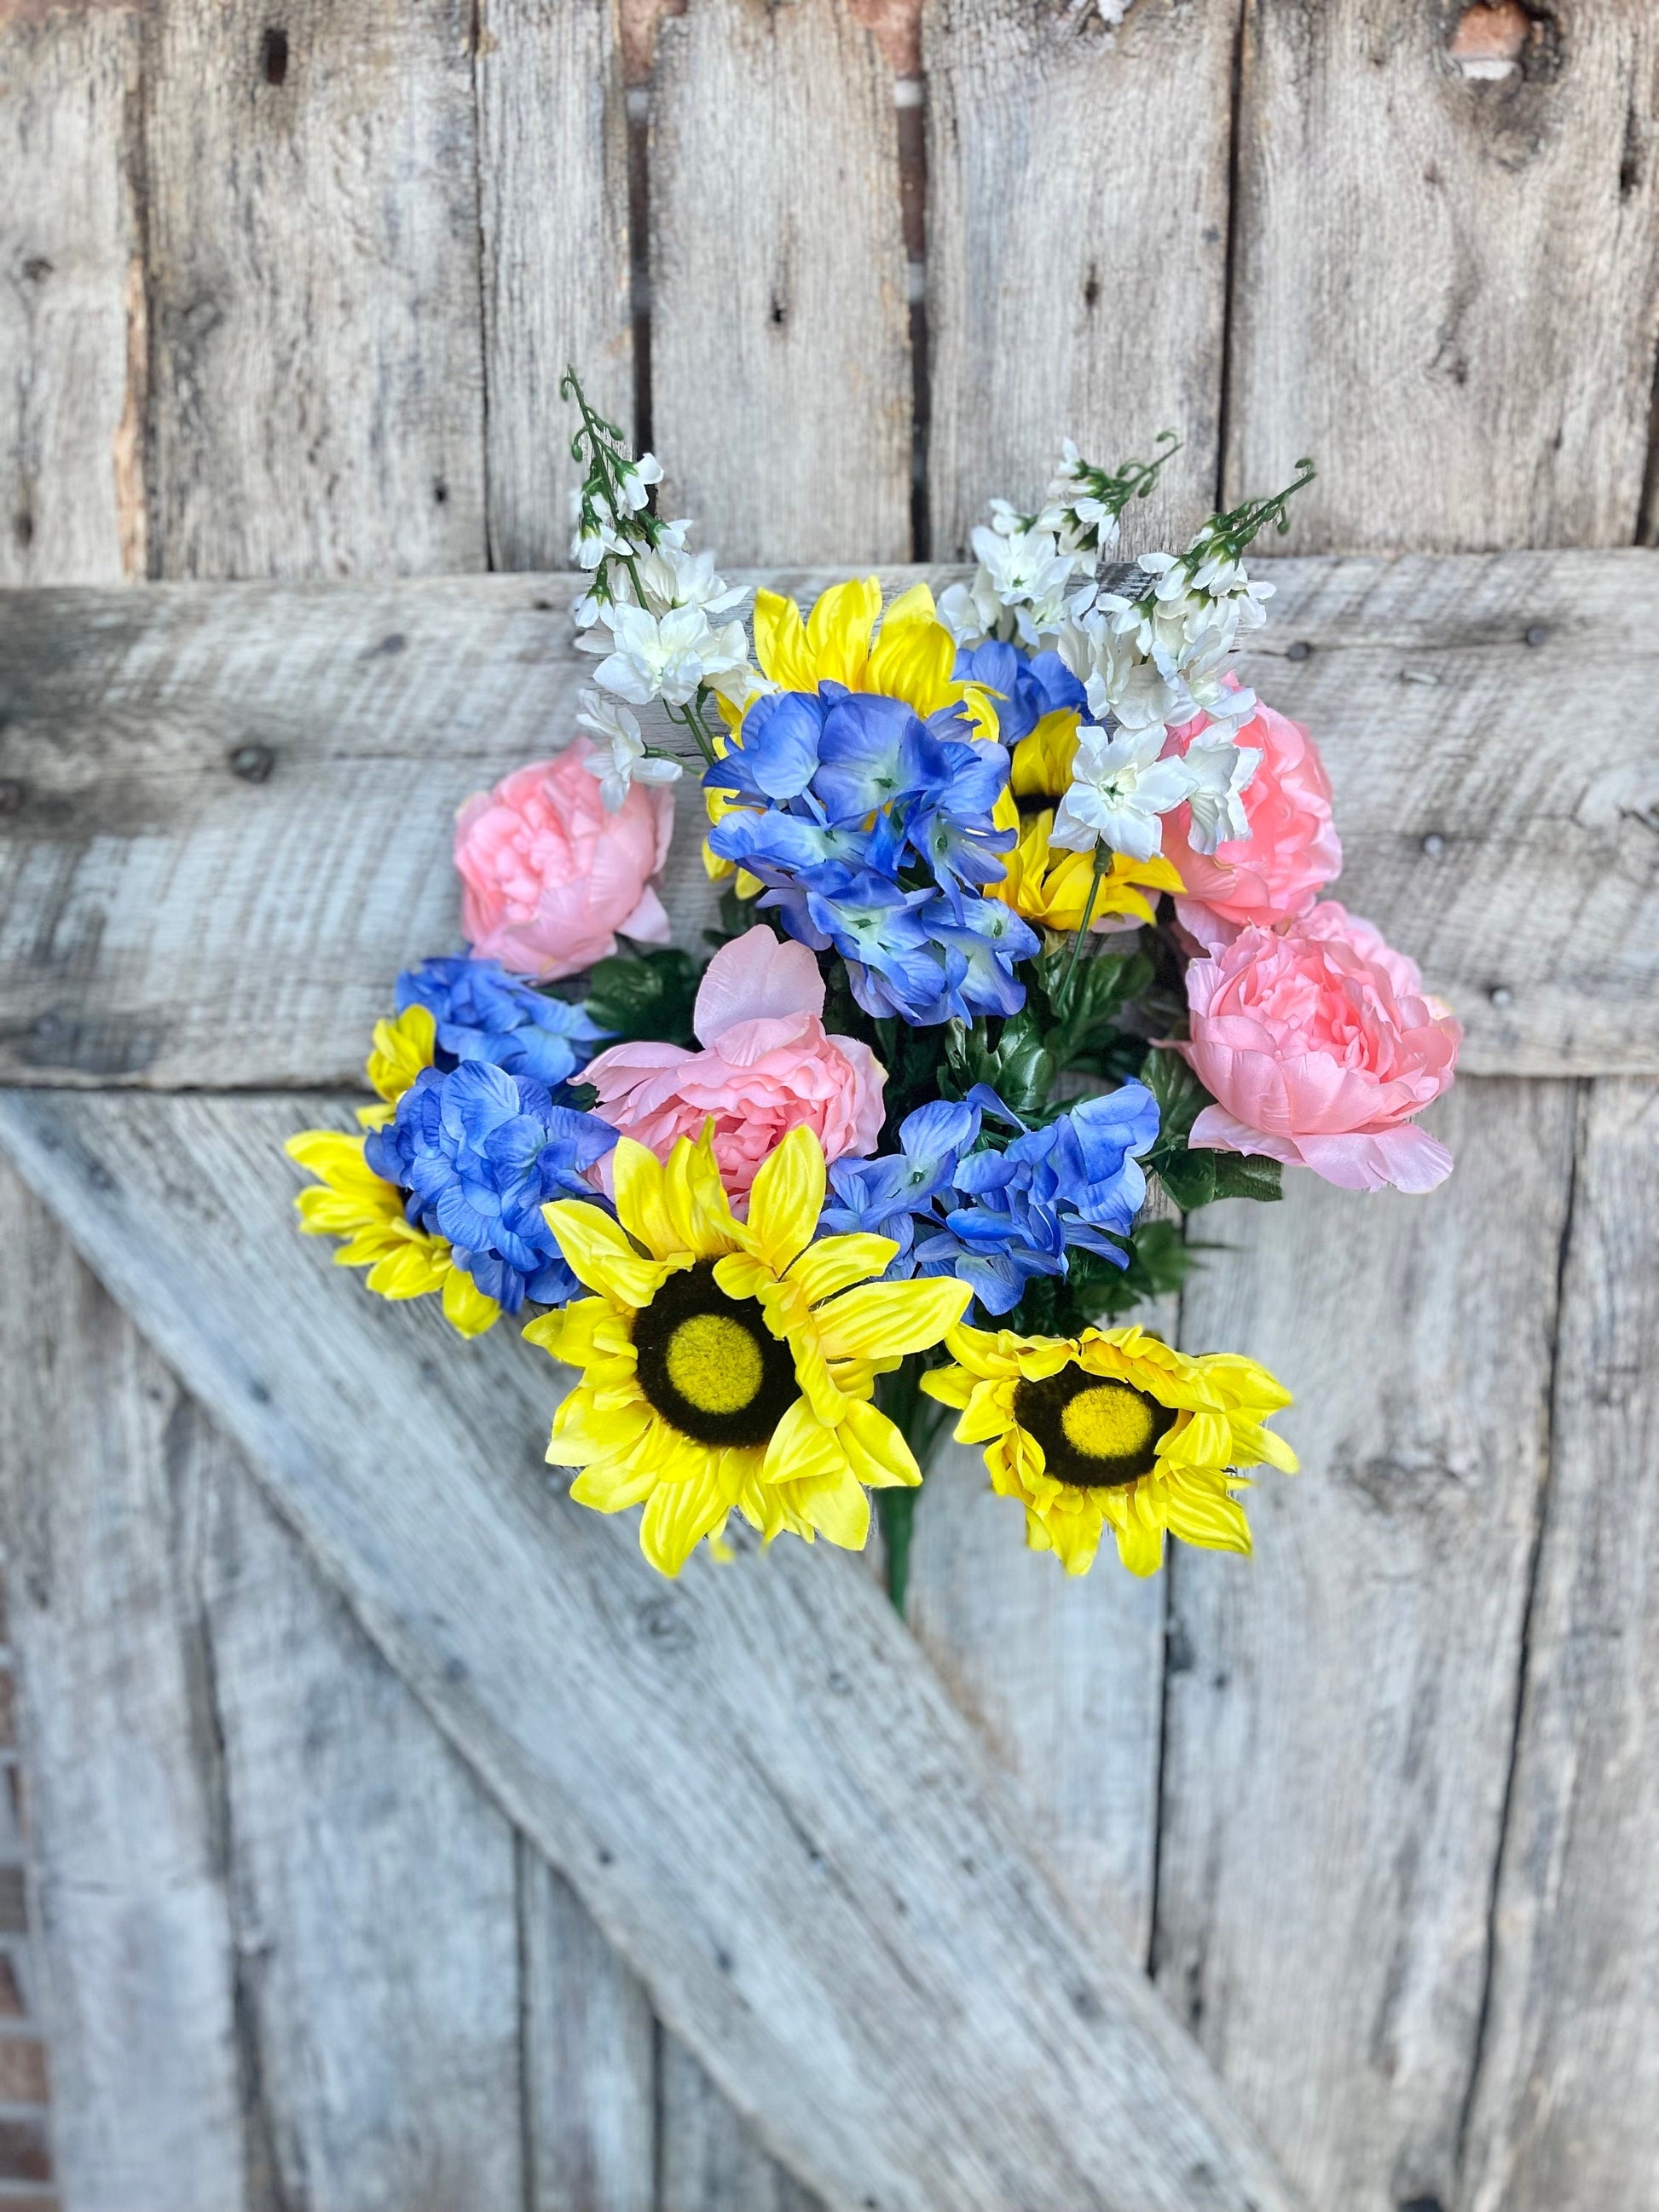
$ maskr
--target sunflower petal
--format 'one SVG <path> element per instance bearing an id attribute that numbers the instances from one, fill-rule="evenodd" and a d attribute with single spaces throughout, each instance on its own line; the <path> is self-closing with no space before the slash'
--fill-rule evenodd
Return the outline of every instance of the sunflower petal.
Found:
<path id="1" fill-rule="evenodd" d="M 1145 1578 L 1157 1573 L 1162 1565 L 1164 1544 L 1162 1529 L 1131 1511 L 1116 1531 L 1119 1558 L 1125 1568 L 1138 1577 Z M 1067 1562 L 1067 1571 L 1087 1571 L 1072 1567 Z"/>
<path id="2" fill-rule="evenodd" d="M 664 1171 L 664 1192 L 678 1249 L 702 1257 L 716 1257 L 738 1249 L 743 1241 L 721 1180 L 713 1146 L 714 1121 L 707 1118 L 696 1141 L 684 1136 L 675 1143 Z"/>
<path id="3" fill-rule="evenodd" d="M 488 1331 L 501 1314 L 500 1303 L 481 1290 L 468 1272 L 452 1264 L 444 1278 L 442 1303 L 446 1320 L 465 1338 L 471 1339 Z"/>
<path id="4" fill-rule="evenodd" d="M 838 1434 L 853 1471 L 860 1482 L 874 1487 L 916 1487 L 922 1480 L 921 1472 L 908 1443 L 895 1424 L 870 1402 L 856 1400 L 849 1403 Z"/>
<path id="5" fill-rule="evenodd" d="M 637 1252 L 622 1227 L 595 1205 L 580 1200 L 562 1200 L 550 1202 L 541 1209 L 566 1261 L 583 1284 L 636 1310 L 647 1305 L 669 1272 L 660 1262 L 646 1259 Z"/>
<path id="6" fill-rule="evenodd" d="M 811 659 L 814 684 L 828 679 L 860 689 L 869 651 L 871 635 L 881 610 L 881 588 L 876 576 L 848 580 L 820 594 L 806 621 L 805 636 Z"/>
<path id="7" fill-rule="evenodd" d="M 641 1525 L 641 1547 L 649 1562 L 666 1577 L 676 1577 L 699 1541 L 724 1525 L 731 1504 L 713 1468 L 680 1482 L 659 1484 L 647 1499 Z"/>
<path id="8" fill-rule="evenodd" d="M 1208 1549 L 1249 1554 L 1252 1549 L 1251 1530 L 1242 1507 L 1218 1485 L 1212 1486 L 1192 1477 L 1175 1476 L 1168 1484 L 1165 1516 L 1170 1531 L 1186 1543 Z"/>
<path id="9" fill-rule="evenodd" d="M 798 604 L 763 587 L 757 592 L 753 612 L 753 632 L 757 660 L 763 674 L 786 690 L 813 691 L 817 685 L 805 629 Z"/>
<path id="10" fill-rule="evenodd" d="M 961 1318 L 972 1296 L 971 1285 L 949 1276 L 869 1285 L 846 1291 L 815 1312 L 814 1319 L 820 1344 L 828 1358 L 874 1358 L 916 1352 L 937 1344 Z"/>
<path id="11" fill-rule="evenodd" d="M 769 1442 L 760 1476 L 763 1485 L 786 1485 L 839 1475 L 847 1469 L 847 1461 L 833 1427 L 819 1420 L 805 1397 L 795 1401 L 784 1414 Z"/>
<path id="12" fill-rule="evenodd" d="M 746 1243 L 781 1277 L 812 1240 L 823 1203 L 827 1179 L 823 1150 L 816 1133 L 805 1124 L 797 1124 L 763 1162 L 751 1188 Z"/>
<path id="13" fill-rule="evenodd" d="M 879 1276 L 898 1251 L 896 1241 L 870 1233 L 854 1232 L 826 1237 L 810 1245 L 792 1264 L 787 1273 L 790 1283 L 799 1288 L 809 1304 L 815 1304 L 858 1283 Z"/>
<path id="14" fill-rule="evenodd" d="M 957 647 L 949 630 L 934 618 L 895 618 L 890 609 L 875 647 L 869 655 L 866 688 L 906 702 L 924 719 L 952 700 Z"/>

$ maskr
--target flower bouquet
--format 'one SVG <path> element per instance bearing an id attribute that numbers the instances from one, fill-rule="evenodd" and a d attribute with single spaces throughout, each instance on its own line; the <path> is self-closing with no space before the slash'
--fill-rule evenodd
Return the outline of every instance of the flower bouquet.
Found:
<path id="1" fill-rule="evenodd" d="M 1373 927 L 1321 895 L 1341 866 L 1328 782 L 1313 739 L 1240 683 L 1232 658 L 1270 596 L 1243 557 L 1305 481 L 1208 520 L 1183 552 L 1111 565 L 1120 516 L 1174 447 L 1110 471 L 1067 447 L 1037 513 L 994 502 L 971 582 L 884 596 L 873 576 L 838 583 L 811 607 L 729 586 L 651 502 L 661 470 L 594 412 L 574 378 L 579 641 L 596 659 L 569 743 L 463 807 L 454 842 L 468 951 L 411 969 L 374 1038 L 362 1135 L 307 1131 L 288 1149 L 317 1179 L 297 1200 L 304 1228 L 343 1239 L 337 1258 L 392 1300 L 434 1294 L 463 1337 L 514 1316 L 529 1341 L 578 1371 L 553 1418 L 549 1461 L 578 1470 L 570 1496 L 605 1513 L 639 1510 L 641 1547 L 666 1575 L 735 1527 L 862 1547 L 875 1493 L 886 1522 L 890 1585 L 901 1600 L 908 1512 L 940 1423 L 983 1450 L 993 1487 L 1023 1506 L 1028 1543 L 1085 1572 L 1109 1528 L 1131 1572 L 1156 1571 L 1165 1539 L 1247 1553 L 1243 1469 L 1296 1462 L 1267 1423 L 1289 1394 L 1255 1362 L 1220 1351 L 1192 1356 L 1125 1317 L 1179 1285 L 1193 1258 L 1183 1217 L 1218 1198 L 1277 1199 L 1287 1164 L 1353 1189 L 1429 1190 L 1452 1163 L 1413 1118 L 1451 1083 L 1460 1026 Z M 698 956 L 675 945 L 655 887 L 673 829 L 672 784 L 699 775 L 721 922 Z"/>

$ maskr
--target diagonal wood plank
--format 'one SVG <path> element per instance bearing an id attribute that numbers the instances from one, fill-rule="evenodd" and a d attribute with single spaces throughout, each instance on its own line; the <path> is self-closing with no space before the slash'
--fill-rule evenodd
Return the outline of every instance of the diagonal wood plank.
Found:
<path id="1" fill-rule="evenodd" d="M 325 586 L 270 584 L 0 594 L 0 1071 L 9 1080 L 225 1086 L 352 1082 L 400 965 L 459 943 L 459 896 L 449 862 L 451 809 L 475 788 L 567 741 L 588 661 L 571 646 L 568 578 L 522 576 Z M 1430 987 L 1455 1003 L 1469 1030 L 1464 1065 L 1473 1073 L 1659 1072 L 1659 557 L 1638 552 L 1275 562 L 1275 623 L 1244 676 L 1316 732 L 1332 769 L 1347 857 L 1342 896 L 1421 958 Z M 699 794 L 684 787 L 667 896 L 684 942 L 693 943 L 712 906 L 699 856 Z M 1575 703 L 1571 746 L 1547 743 L 1569 690 Z M 773 580 L 808 592 L 828 578 L 793 570 Z"/>
<path id="2" fill-rule="evenodd" d="M 1297 1395 L 1282 1425 L 1303 1458 L 1299 1477 L 1264 1479 L 1250 1494 L 1258 1553 L 1247 1575 L 1212 1555 L 1182 1550 L 1174 1564 L 1155 1960 L 1158 1980 L 1315 2204 L 1358 2212 L 1455 2202 L 1461 2121 L 1479 2046 L 1493 1875 L 1504 1820 L 1530 1569 L 1545 1470 L 1547 1403 L 1575 1133 L 1571 1085 L 1462 1083 L 1433 1116 L 1459 1167 L 1431 1204 L 1389 1193 L 1363 1202 L 1306 1176 L 1289 1178 L 1282 1206 L 1218 1207 L 1202 1231 L 1231 1247 L 1230 1259 L 1195 1274 L 1182 1297 L 1186 1349 L 1237 1348 L 1264 1360 Z"/>
<path id="3" fill-rule="evenodd" d="M 1225 307 L 1232 70 L 1240 0 L 1136 0 L 1133 8 L 1032 6 L 1030 0 L 933 0 L 923 15 L 929 113 L 928 316 L 932 392 L 928 477 L 936 554 L 962 559 L 993 495 L 1026 507 L 1039 498 L 1063 436 L 1073 435 L 1091 459 L 1110 465 L 1152 453 L 1158 434 L 1171 428 L 1183 441 L 1149 501 L 1133 503 L 1124 519 L 1124 544 L 1138 550 L 1184 538 L 1211 507 L 1218 481 Z"/>
<path id="4" fill-rule="evenodd" d="M 1655 1346 L 1659 1322 L 1659 1098 L 1651 1082 L 1604 1082 L 1592 1086 L 1583 1116 L 1552 1405 L 1552 1472 L 1529 1630 L 1509 1825 L 1492 1917 L 1494 1954 L 1483 2065 L 1472 2115 L 1462 2203 L 1473 2212 L 1547 2212 L 1573 2203 L 1607 2212 L 1644 2212 L 1653 2202 L 1659 2058 L 1659 1488 L 1655 1480 Z"/>
<path id="5" fill-rule="evenodd" d="M 568 1506 L 537 1462 L 556 1377 L 501 1334 L 461 1352 L 433 1316 L 376 1307 L 283 1224 L 289 1169 L 276 1148 L 301 1103 L 11 1096 L 0 1102 L 0 1140 L 160 1349 L 247 1449 L 272 1497 L 366 1628 L 507 1809 L 556 1863 L 649 1989 L 654 2005 L 763 2139 L 836 2211 L 1027 2207 L 1030 2212 L 1281 2212 L 1291 2201 L 1217 2083 L 1116 1943 L 1080 1936 L 969 1732 L 857 1562 L 800 1553 L 698 1566 L 671 1589 L 649 1573 L 627 1529 Z"/>

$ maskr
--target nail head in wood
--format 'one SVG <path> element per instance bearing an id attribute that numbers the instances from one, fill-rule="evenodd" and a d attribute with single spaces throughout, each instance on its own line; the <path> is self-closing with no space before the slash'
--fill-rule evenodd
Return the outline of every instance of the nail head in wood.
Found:
<path id="1" fill-rule="evenodd" d="M 236 747 L 228 755 L 228 767 L 233 775 L 250 784 L 261 785 L 269 781 L 275 766 L 275 754 L 271 748 L 264 744 L 250 743 Z"/>

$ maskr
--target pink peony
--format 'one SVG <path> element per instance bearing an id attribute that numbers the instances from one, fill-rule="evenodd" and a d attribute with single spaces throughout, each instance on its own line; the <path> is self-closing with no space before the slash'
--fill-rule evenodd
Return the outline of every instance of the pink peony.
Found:
<path id="1" fill-rule="evenodd" d="M 617 1044 L 591 1061 L 582 1078 L 599 1090 L 598 1115 L 665 1159 L 678 1137 L 698 1134 L 708 1115 L 714 1119 L 714 1147 L 726 1188 L 733 1199 L 746 1196 L 759 1165 L 789 1129 L 803 1122 L 818 1135 L 827 1160 L 873 1152 L 883 1126 L 884 1072 L 865 1044 L 825 1033 L 822 1019 L 826 989 L 813 955 L 799 942 L 782 942 L 760 924 L 714 954 L 700 986 L 693 1019 L 701 1052 L 649 1041 Z"/>
<path id="2" fill-rule="evenodd" d="M 598 779 L 586 763 L 597 750 L 582 737 L 553 759 L 524 767 L 463 805 L 458 817 L 453 860 L 464 883 L 463 926 L 475 957 L 495 958 L 514 972 L 547 981 L 573 975 L 616 951 L 617 933 L 652 944 L 665 944 L 671 936 L 667 916 L 649 879 L 663 865 L 673 830 L 672 797 L 665 789 L 634 785 L 618 813 L 606 811 Z"/>
<path id="3" fill-rule="evenodd" d="M 1245 927 L 1267 927 L 1307 914 L 1318 894 L 1341 870 L 1341 848 L 1334 825 L 1329 781 L 1315 744 L 1300 725 L 1261 704 L 1237 732 L 1237 743 L 1263 756 L 1242 797 L 1250 830 L 1247 837 L 1222 842 L 1212 855 L 1200 854 L 1189 844 L 1190 808 L 1183 805 L 1165 819 L 1163 850 L 1182 877 L 1188 896 L 1176 898 L 1176 918 L 1213 953 Z M 1181 752 L 1207 724 L 1201 719 L 1173 733 Z"/>
<path id="4" fill-rule="evenodd" d="M 1373 926 L 1327 901 L 1277 931 L 1246 927 L 1231 944 L 1187 969 L 1191 1042 L 1179 1048 L 1218 1102 L 1198 1115 L 1189 1141 L 1195 1146 L 1265 1156 L 1307 1165 L 1328 1181 L 1347 1188 L 1426 1191 L 1443 1181 L 1453 1164 L 1447 1149 L 1408 1119 L 1449 1088 L 1462 1031 L 1450 1010 L 1425 996 L 1416 963 L 1390 948 Z"/>

